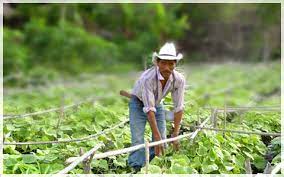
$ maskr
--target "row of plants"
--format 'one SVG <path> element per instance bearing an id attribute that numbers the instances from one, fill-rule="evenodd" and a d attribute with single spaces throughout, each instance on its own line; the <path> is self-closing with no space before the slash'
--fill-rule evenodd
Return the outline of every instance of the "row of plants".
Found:
<path id="1" fill-rule="evenodd" d="M 75 109 L 66 111 L 59 127 L 58 120 L 60 116 L 57 112 L 19 119 L 4 120 L 4 127 L 3 131 L 6 142 L 48 141 L 79 138 L 100 132 L 116 124 L 128 119 L 127 99 L 118 96 L 118 91 L 123 88 L 130 88 L 134 82 L 137 75 L 122 78 L 112 75 L 101 78 L 96 78 L 89 80 L 82 80 L 81 84 L 87 83 L 91 87 L 77 88 L 52 88 L 48 91 L 4 96 L 4 114 L 17 114 L 42 110 L 60 105 L 62 93 L 70 94 L 64 98 L 67 105 L 77 99 L 91 95 L 100 96 L 106 95 L 105 89 L 109 90 L 110 97 L 96 102 L 82 105 Z M 270 153 L 270 161 L 274 166 L 280 162 L 280 139 L 275 138 L 267 144 L 262 141 L 262 137 L 258 135 L 242 135 L 230 133 L 218 133 L 204 130 L 200 132 L 193 142 L 182 140 L 180 151 L 175 153 L 170 145 L 163 156 L 154 158 L 149 167 L 151 173 L 245 173 L 244 163 L 246 159 L 250 159 L 255 171 L 262 172 L 267 161 L 266 155 Z M 204 67 L 212 74 L 204 74 L 203 70 L 192 69 L 186 66 L 182 68 L 188 75 L 188 85 L 196 84 L 186 94 L 187 103 L 184 115 L 182 132 L 193 131 L 193 126 L 210 116 L 211 111 L 202 107 L 208 105 L 219 107 L 224 105 L 224 98 L 222 94 L 211 97 L 209 101 L 204 98 L 195 99 L 213 90 L 224 88 L 231 79 L 236 80 L 241 83 L 245 83 L 247 87 L 239 87 L 236 92 L 230 92 L 230 105 L 241 105 L 251 99 L 247 95 L 262 94 L 254 90 L 258 88 L 265 88 L 269 92 L 281 86 L 276 79 L 268 86 L 265 81 L 261 82 L 247 82 L 250 78 L 243 76 L 247 75 L 256 78 L 266 77 L 268 79 L 279 77 L 275 74 L 267 75 L 256 71 L 260 68 L 267 70 L 277 67 L 273 64 L 265 68 L 261 64 L 252 69 L 244 65 L 230 66 L 230 65 L 208 66 Z M 79 155 L 80 147 L 86 152 L 100 142 L 104 143 L 104 147 L 100 149 L 97 153 L 123 148 L 131 146 L 130 130 L 128 124 L 124 126 L 93 139 L 87 141 L 58 144 L 28 145 L 4 145 L 4 173 L 29 173 L 38 173 L 45 174 L 58 172 L 66 166 L 65 162 L 67 158 Z M 240 129 L 248 131 L 280 132 L 280 113 L 271 113 L 249 112 L 247 113 L 238 113 L 234 115 L 227 115 L 227 129 Z M 130 173 L 131 169 L 127 165 L 127 154 L 92 161 L 92 173 Z M 83 168 L 81 164 L 69 173 L 75 174 L 83 173 Z M 219 114 L 217 125 L 222 128 L 224 118 Z M 150 139 L 151 131 L 147 124 L 145 138 Z M 262 105 L 258 101 L 252 100 L 253 105 Z M 280 99 L 276 95 L 275 103 L 280 104 Z M 106 83 L 105 87 L 100 87 L 102 80 Z M 170 102 L 170 98 L 166 98 L 165 103 Z M 168 132 L 172 124 L 168 122 Z M 236 72 L 232 72 L 232 67 L 236 68 Z M 171 105 L 165 107 L 170 110 Z M 209 79 L 212 83 L 206 84 Z M 139 173 L 144 173 L 144 169 Z M 207 80 L 201 79 L 207 77 Z"/>

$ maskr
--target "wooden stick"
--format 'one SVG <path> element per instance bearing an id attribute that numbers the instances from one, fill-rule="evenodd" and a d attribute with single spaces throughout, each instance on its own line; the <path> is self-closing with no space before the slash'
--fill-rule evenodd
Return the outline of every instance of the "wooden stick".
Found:
<path id="1" fill-rule="evenodd" d="M 93 159 L 102 159 L 110 156 L 114 156 L 122 154 L 127 153 L 138 150 L 142 148 L 145 148 L 145 144 L 140 144 L 138 145 L 122 149 L 116 150 L 105 152 L 106 153 L 95 154 Z M 152 147 L 161 144 L 174 141 L 188 137 L 189 137 L 194 133 L 189 133 L 187 134 L 181 135 L 177 137 L 165 139 L 160 141 L 154 141 L 156 142 L 149 143 L 149 147 Z M 66 163 L 70 163 L 77 159 L 79 157 L 71 157 L 66 160 Z"/>
<path id="2" fill-rule="evenodd" d="M 150 157 L 149 152 L 149 143 L 147 139 L 145 142 L 145 156 L 146 160 L 145 167 L 145 174 L 148 174 L 149 164 L 149 155 Z"/>
<path id="3" fill-rule="evenodd" d="M 193 141 L 193 140 L 198 133 L 201 129 L 208 121 L 209 120 L 211 119 L 209 118 L 206 119 L 206 120 L 202 122 L 200 126 L 196 127 L 199 129 L 195 130 L 195 132 L 193 132 L 192 136 L 190 136 L 191 141 Z"/>
<path id="4" fill-rule="evenodd" d="M 100 159 L 105 158 L 110 156 L 114 156 L 122 154 L 127 153 L 138 150 L 138 149 L 145 148 L 145 144 L 140 144 L 138 145 L 122 149 L 110 151 L 103 153 L 94 155 L 94 158 L 92 159 Z M 148 147 L 152 147 L 157 145 L 162 144 L 179 140 L 184 138 L 189 137 L 189 139 L 194 139 L 197 134 L 200 130 L 201 129 L 197 129 L 196 131 L 192 133 L 188 133 L 183 135 L 180 135 L 176 137 L 165 139 L 158 141 L 156 141 L 151 143 L 150 142 Z M 71 157 L 66 160 L 66 163 L 70 163 L 77 159 L 79 157 Z M 203 125 L 211 118 L 207 118 L 201 125 L 205 126 Z"/>
<path id="5" fill-rule="evenodd" d="M 227 110 L 226 105 L 227 107 L 226 102 L 226 94 L 225 92 L 224 103 L 224 123 L 223 128 L 226 129 L 226 122 Z M 225 134 L 223 131 L 223 136 L 224 138 Z"/>
<path id="6" fill-rule="evenodd" d="M 216 128 L 217 126 L 218 110 L 216 109 L 215 108 L 214 115 L 214 122 L 213 127 Z"/>
<path id="7" fill-rule="evenodd" d="M 267 136 L 272 136 L 274 137 L 281 136 L 281 133 L 274 133 L 258 132 L 250 132 L 246 131 L 234 130 L 221 129 L 215 128 L 206 127 L 194 126 L 196 128 L 211 130 L 216 131 L 221 131 L 233 133 L 246 134 L 253 134 Z"/>
<path id="8" fill-rule="evenodd" d="M 227 112 L 232 111 L 230 112 L 243 111 L 252 110 L 267 111 L 281 111 L 281 106 L 262 106 L 256 107 L 258 106 L 246 106 L 248 107 L 242 106 L 237 106 L 235 107 L 231 106 L 227 106 Z M 216 108 L 219 112 L 223 112 L 225 110 L 222 108 Z M 209 107 L 202 107 L 205 109 L 212 109 Z"/>
<path id="9" fill-rule="evenodd" d="M 245 161 L 245 164 L 246 174 L 252 174 L 252 172 L 250 160 L 248 157 Z"/>
<path id="10" fill-rule="evenodd" d="M 124 90 L 120 90 L 120 95 L 128 98 L 131 98 L 131 94 L 128 92 Z"/>
<path id="11" fill-rule="evenodd" d="M 212 107 L 211 112 L 211 122 L 213 125 L 213 127 L 216 127 L 216 123 L 217 119 L 216 120 L 217 113 L 217 109 L 215 108 L 213 109 Z"/>
<path id="12" fill-rule="evenodd" d="M 85 171 L 87 169 L 86 164 L 86 163 L 88 159 L 87 158 L 82 161 L 84 172 L 86 175 Z M 84 154 L 84 150 L 80 147 L 79 151 L 79 155 L 82 156 Z"/>
<path id="13" fill-rule="evenodd" d="M 64 118 L 64 99 L 65 101 L 64 96 L 64 92 L 61 99 L 61 108 L 59 113 L 58 120 L 56 128 L 56 133 L 57 139 L 58 141 L 58 135 L 59 129 L 61 122 Z"/>
<path id="14" fill-rule="evenodd" d="M 84 169 L 84 173 L 87 174 L 91 174 L 91 163 L 95 154 L 95 153 L 96 152 L 92 153 L 86 163 L 86 165 Z"/>
<path id="15" fill-rule="evenodd" d="M 275 166 L 271 173 L 272 175 L 273 173 L 273 175 L 277 173 L 282 169 L 283 170 L 284 168 L 284 162 L 283 161 L 281 162 Z M 283 171 L 281 172 L 283 175 Z"/>
<path id="16" fill-rule="evenodd" d="M 79 157 L 73 162 L 68 166 L 59 172 L 57 173 L 60 174 L 65 174 L 67 173 L 73 169 L 81 162 L 91 155 L 97 150 L 101 147 L 103 146 L 103 144 L 99 144 L 97 145 L 86 153 Z"/>

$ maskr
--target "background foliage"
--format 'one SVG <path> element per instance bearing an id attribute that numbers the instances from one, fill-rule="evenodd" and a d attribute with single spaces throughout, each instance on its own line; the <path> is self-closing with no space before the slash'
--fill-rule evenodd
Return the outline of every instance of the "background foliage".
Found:
<path id="1" fill-rule="evenodd" d="M 185 54 L 186 58 L 185 62 L 195 61 L 199 62 L 232 60 L 237 61 L 263 61 L 280 59 L 280 4 L 176 4 L 126 4 L 5 4 L 4 9 L 4 76 L 19 71 L 27 73 L 31 69 L 39 65 L 57 69 L 64 72 L 79 73 L 82 68 L 86 71 L 100 71 L 108 69 L 117 64 L 126 65 L 125 69 L 135 66 L 139 67 L 143 66 L 145 62 L 150 63 L 152 51 L 157 51 L 165 41 L 175 41 L 179 50 Z"/>

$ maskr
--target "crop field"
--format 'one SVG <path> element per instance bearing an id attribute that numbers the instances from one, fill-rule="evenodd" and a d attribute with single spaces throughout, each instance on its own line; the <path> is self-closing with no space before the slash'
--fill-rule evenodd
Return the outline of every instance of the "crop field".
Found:
<path id="1" fill-rule="evenodd" d="M 52 79 L 36 77 L 32 79 L 23 77 L 17 80 L 20 84 L 12 87 L 4 86 L 4 118 L 3 123 L 4 145 L 4 174 L 54 174 L 59 173 L 70 164 L 65 161 L 74 162 L 75 157 L 81 156 L 96 146 L 101 145 L 92 155 L 91 161 L 85 160 L 66 172 L 72 174 L 92 173 L 97 174 L 119 174 L 132 173 L 131 169 L 127 164 L 128 153 L 106 156 L 102 156 L 107 152 L 131 147 L 131 136 L 128 121 L 128 98 L 119 95 L 119 90 L 131 91 L 133 84 L 142 71 L 134 71 L 126 73 L 82 74 L 78 76 Z M 231 63 L 183 65 L 177 68 L 186 75 L 185 108 L 180 135 L 196 132 L 195 136 L 180 139 L 180 150 L 175 152 L 169 142 L 164 155 L 155 158 L 137 173 L 189 174 L 196 173 L 208 174 L 225 173 L 229 174 L 256 173 L 263 173 L 281 162 L 281 147 L 279 134 L 281 130 L 280 105 L 281 86 L 280 73 L 281 68 L 279 62 L 269 63 Z M 163 100 L 165 109 L 171 110 L 172 106 L 170 95 Z M 151 127 L 147 124 L 145 136 L 146 141 L 151 138 Z M 167 121 L 167 134 L 170 139 L 171 122 Z"/>

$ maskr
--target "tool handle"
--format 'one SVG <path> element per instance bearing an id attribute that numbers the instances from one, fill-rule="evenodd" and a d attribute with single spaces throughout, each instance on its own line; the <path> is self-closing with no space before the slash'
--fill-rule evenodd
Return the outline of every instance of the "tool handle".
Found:
<path id="1" fill-rule="evenodd" d="M 124 90 L 120 90 L 120 95 L 123 96 L 128 97 L 126 98 L 131 98 L 132 95 L 128 92 Z"/>

